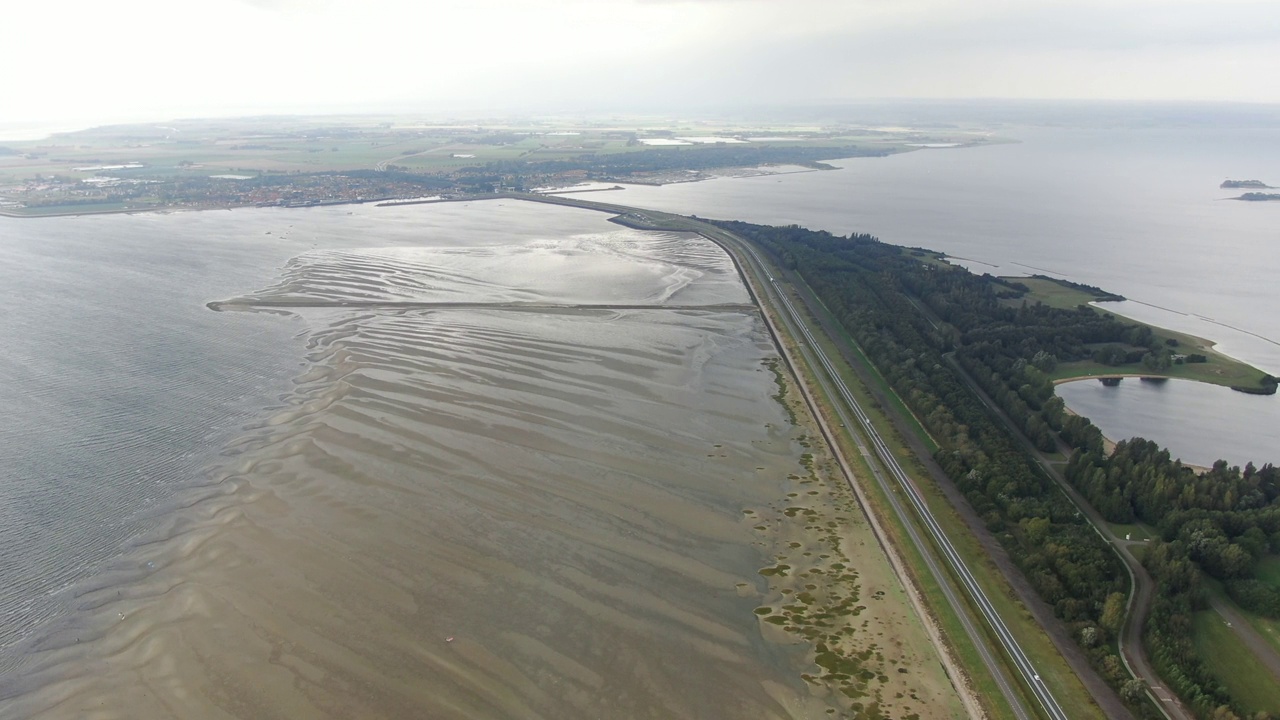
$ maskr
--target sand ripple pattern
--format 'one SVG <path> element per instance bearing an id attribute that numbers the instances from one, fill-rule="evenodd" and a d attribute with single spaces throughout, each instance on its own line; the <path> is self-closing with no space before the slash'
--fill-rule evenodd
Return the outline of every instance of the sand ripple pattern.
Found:
<path id="1" fill-rule="evenodd" d="M 695 305 L 750 302 L 728 257 L 711 243 L 699 237 L 680 233 L 642 233 L 623 231 L 533 241 L 514 245 L 457 248 L 439 247 L 316 252 L 303 255 L 288 263 L 280 283 L 254 294 L 218 304 L 224 306 L 264 305 L 268 306 L 397 303 L 517 303 Z"/>
<path id="2" fill-rule="evenodd" d="M 792 658 L 762 651 L 757 620 L 760 558 L 741 508 L 777 493 L 778 478 L 796 467 L 790 439 L 764 426 L 785 424 L 759 368 L 769 348 L 755 317 L 738 313 L 609 312 L 543 318 L 480 312 L 376 314 L 335 319 L 312 336 L 312 367 L 291 403 L 236 448 L 235 471 L 148 551 L 158 570 L 142 580 L 88 592 L 80 599 L 97 617 L 49 641 L 43 675 L 49 686 L 22 700 L 57 717 L 106 708 L 99 716 L 384 717 L 789 717 L 806 702 Z M 65 661 L 82 643 L 92 644 L 91 663 Z"/>
<path id="3" fill-rule="evenodd" d="M 775 501 L 787 476 L 800 470 L 797 448 L 763 361 L 773 354 L 758 314 L 725 306 L 748 302 L 727 257 L 702 239 L 627 231 L 508 247 L 315 252 L 293 260 L 276 286 L 239 300 L 247 310 L 289 298 L 309 328 L 306 366 L 285 404 L 229 447 L 226 466 L 179 511 L 157 519 L 157 528 L 115 569 L 74 590 L 77 613 L 30 651 L 21 682 L 0 683 L 0 701 L 18 717 L 757 718 L 825 717 L 826 704 L 802 682 L 808 648 L 764 640 L 755 611 L 767 591 L 760 538 L 742 511 Z M 451 299 L 478 303 L 544 302 L 595 306 L 530 312 L 455 307 L 450 310 L 343 308 L 344 303 L 432 302 Z"/>

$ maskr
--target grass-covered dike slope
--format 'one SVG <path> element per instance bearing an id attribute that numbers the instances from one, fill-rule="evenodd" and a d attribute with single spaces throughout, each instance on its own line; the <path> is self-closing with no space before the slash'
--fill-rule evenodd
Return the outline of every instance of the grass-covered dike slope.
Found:
<path id="1" fill-rule="evenodd" d="M 1102 372 L 1167 377 L 1196 364 L 1222 370 L 1221 385 L 1248 378 L 1252 369 L 1200 351 L 1208 347 L 1189 338 L 1104 313 L 1086 302 L 1108 298 L 1095 289 L 1035 277 L 1027 281 L 980 276 L 942 262 L 937 253 L 885 244 L 868 235 L 837 236 L 796 227 L 769 227 L 729 221 L 720 225 L 754 242 L 810 285 L 939 444 L 935 457 L 1037 591 L 1073 633 L 1098 670 L 1141 715 L 1150 715 L 1117 656 L 1118 617 L 1108 599 L 1127 590 L 1118 561 L 1075 508 L 969 389 L 962 372 L 995 399 L 1032 443 L 1048 453 L 1057 450 L 1060 439 L 1072 447 L 1067 476 L 1110 523 L 1143 523 L 1159 532 L 1143 559 L 1159 588 L 1143 636 L 1157 671 L 1197 715 L 1216 718 L 1272 717 L 1217 678 L 1205 649 L 1192 641 L 1195 614 L 1207 607 L 1206 584 L 1219 579 L 1240 605 L 1263 614 L 1277 599 L 1268 578 L 1268 557 L 1280 553 L 1280 471 L 1272 466 L 1238 468 L 1219 463 L 1203 473 L 1182 465 L 1153 442 L 1132 439 L 1109 451 L 1088 419 L 1067 413 L 1053 386 L 1058 378 Z M 1255 389 L 1274 391 L 1275 379 L 1257 372 Z"/>

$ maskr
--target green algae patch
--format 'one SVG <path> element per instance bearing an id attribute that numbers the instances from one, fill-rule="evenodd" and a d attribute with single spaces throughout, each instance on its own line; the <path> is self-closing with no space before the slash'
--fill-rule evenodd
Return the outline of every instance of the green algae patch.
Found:
<path id="1" fill-rule="evenodd" d="M 838 708 L 835 713 L 863 718 L 910 718 L 924 710 L 922 703 L 911 698 L 903 674 L 894 671 L 901 658 L 886 659 L 883 629 L 858 618 L 866 609 L 857 559 L 848 554 L 846 547 L 867 547 L 845 539 L 850 529 L 867 532 L 859 510 L 841 485 L 824 481 L 818 468 L 822 460 L 806 452 L 801 461 L 806 469 L 805 475 L 788 477 L 785 484 L 808 485 L 805 504 L 796 504 L 796 492 L 783 492 L 777 505 L 745 513 L 747 517 L 766 521 L 755 526 L 758 532 L 769 535 L 773 546 L 785 551 L 773 555 L 774 563 L 761 568 L 758 573 L 769 581 L 768 603 L 753 609 L 760 622 L 783 632 L 793 642 L 808 643 L 811 669 L 800 676 L 811 692 Z M 876 589 L 873 598 L 884 598 L 884 590 Z"/>
<path id="2" fill-rule="evenodd" d="M 963 717 L 966 712 L 903 588 L 809 413 L 787 386 L 791 379 L 784 366 L 766 362 L 780 388 L 774 398 L 786 408 L 796 432 L 792 435 L 798 468 L 778 481 L 777 500 L 767 507 L 755 507 L 743 512 L 744 523 L 754 527 L 763 561 L 758 573 L 765 586 L 753 611 L 764 641 L 796 648 L 806 665 L 795 680 L 834 717 L 909 720 Z"/>
<path id="3" fill-rule="evenodd" d="M 760 575 L 768 577 L 779 575 L 785 577 L 791 568 L 791 566 L 784 564 L 779 564 L 774 566 L 763 568 L 758 571 Z"/>
<path id="4" fill-rule="evenodd" d="M 777 390 L 772 396 L 784 409 L 788 417 L 789 423 L 794 426 L 797 422 L 797 407 L 804 407 L 801 401 L 788 397 L 789 384 L 783 370 L 783 366 L 780 358 L 769 358 L 762 362 L 772 374 Z"/>

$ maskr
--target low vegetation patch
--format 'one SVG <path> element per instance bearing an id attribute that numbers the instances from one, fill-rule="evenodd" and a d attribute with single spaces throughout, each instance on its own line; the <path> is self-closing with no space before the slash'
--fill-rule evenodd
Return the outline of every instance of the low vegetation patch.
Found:
<path id="1" fill-rule="evenodd" d="M 1211 610 L 1195 612 L 1192 624 L 1193 644 L 1196 651 L 1205 661 L 1213 677 L 1222 684 L 1246 715 L 1280 716 L 1280 686 L 1267 668 L 1254 660 L 1251 652 L 1241 642 L 1221 616 Z"/>

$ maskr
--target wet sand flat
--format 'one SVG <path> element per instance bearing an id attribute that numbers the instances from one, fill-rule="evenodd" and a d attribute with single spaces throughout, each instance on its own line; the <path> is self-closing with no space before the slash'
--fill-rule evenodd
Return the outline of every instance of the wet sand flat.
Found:
<path id="1" fill-rule="evenodd" d="M 5 702 L 20 717 L 220 717 L 643 718 L 954 717 L 959 703 L 845 490 L 825 480 L 776 394 L 773 348 L 757 313 L 735 307 L 747 298 L 726 256 L 700 238 L 632 233 L 512 251 L 439 249 L 312 253 L 294 259 L 271 287 L 233 300 L 238 309 L 293 313 L 306 321 L 308 350 L 290 398 L 235 441 L 201 498 L 165 519 L 129 561 L 147 571 L 99 581 L 78 591 L 79 614 L 33 648 L 25 676 Z M 340 307 L 345 301 L 465 303 L 448 308 Z M 511 312 L 504 302 L 589 305 Z"/>

